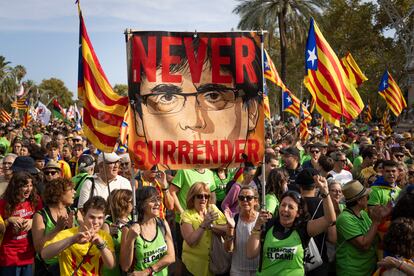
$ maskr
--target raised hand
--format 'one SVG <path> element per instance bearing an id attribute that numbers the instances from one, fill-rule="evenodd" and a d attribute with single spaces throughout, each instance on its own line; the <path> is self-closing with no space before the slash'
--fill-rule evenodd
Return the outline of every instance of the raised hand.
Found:
<path id="1" fill-rule="evenodd" d="M 230 209 L 228 208 L 227 207 L 224 211 L 224 214 L 226 218 L 228 226 L 231 226 L 229 227 L 234 228 L 235 226 L 235 221 L 233 217 L 232 218 L 232 213 Z"/>
<path id="2" fill-rule="evenodd" d="M 141 227 L 138 223 L 134 223 L 130 228 L 129 226 L 128 237 L 128 238 L 133 239 L 134 239 L 140 235 L 141 231 Z"/>
<path id="3" fill-rule="evenodd" d="M 255 224 L 254 228 L 257 230 L 261 228 L 271 217 L 271 215 L 269 211 L 265 210 L 261 210 Z"/>

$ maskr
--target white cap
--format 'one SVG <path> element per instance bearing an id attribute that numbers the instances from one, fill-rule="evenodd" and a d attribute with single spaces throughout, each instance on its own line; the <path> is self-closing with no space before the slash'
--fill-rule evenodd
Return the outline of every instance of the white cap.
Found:
<path id="1" fill-rule="evenodd" d="M 130 158 L 129 153 L 124 153 L 119 155 L 121 163 L 122 161 L 125 162 L 130 162 Z"/>
<path id="2" fill-rule="evenodd" d="M 120 158 L 116 153 L 112 152 L 113 153 L 101 153 L 98 157 L 98 164 L 102 163 L 104 160 L 103 155 L 105 155 L 105 160 L 107 163 L 111 163 L 116 162 L 120 160 Z"/>

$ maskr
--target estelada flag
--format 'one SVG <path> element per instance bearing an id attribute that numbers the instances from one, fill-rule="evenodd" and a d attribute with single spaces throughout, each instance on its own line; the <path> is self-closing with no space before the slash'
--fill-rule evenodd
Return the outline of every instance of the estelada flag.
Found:
<path id="1" fill-rule="evenodd" d="M 306 48 L 305 59 L 306 77 L 305 75 L 304 83 L 315 101 L 317 111 L 329 122 L 340 127 L 340 121 L 342 116 L 349 122 L 356 118 L 363 109 L 364 105 L 360 96 L 354 85 L 349 80 L 337 56 L 323 36 L 314 20 L 311 18 Z"/>
<path id="2" fill-rule="evenodd" d="M 378 90 L 381 97 L 383 97 L 387 104 L 388 108 L 392 111 L 394 115 L 398 117 L 404 108 L 408 107 L 407 106 L 405 99 L 398 85 L 394 80 L 388 70 L 386 70 L 383 75 Z"/>
<path id="3" fill-rule="evenodd" d="M 10 122 L 12 118 L 11 116 L 5 109 L 1 108 L 0 111 L 0 122 L 6 123 Z"/>
<path id="4" fill-rule="evenodd" d="M 134 122 L 129 125 L 128 146 L 131 158 L 139 169 L 149 169 L 156 164 L 169 169 L 235 167 L 244 162 L 251 162 L 255 164 L 263 160 L 264 144 L 263 82 L 261 58 L 260 38 L 254 33 L 239 32 L 225 33 L 156 32 L 145 32 L 131 31 L 126 34 L 127 42 L 128 80 L 129 96 L 132 103 L 131 114 Z"/>
<path id="5" fill-rule="evenodd" d="M 311 115 L 303 103 L 301 103 L 297 97 L 290 91 L 286 89 L 286 90 L 282 92 L 282 110 L 288 112 L 292 114 L 299 119 L 301 119 L 301 114 L 300 116 L 301 109 L 302 107 L 303 115 L 303 120 L 307 121 L 306 122 L 306 123 L 310 123 L 312 119 Z"/>
<path id="6" fill-rule="evenodd" d="M 98 149 L 104 152 L 112 152 L 119 136 L 120 129 L 128 103 L 128 98 L 117 95 L 111 87 L 95 53 L 91 42 L 89 38 L 80 8 L 78 4 L 80 24 L 79 37 L 79 54 L 78 77 L 78 98 L 83 101 L 84 112 L 83 113 L 83 131 L 88 140 Z"/>
<path id="7" fill-rule="evenodd" d="M 347 77 L 351 83 L 357 87 L 358 87 L 364 82 L 368 79 L 357 64 L 353 57 L 351 53 L 348 52 L 347 55 L 340 60 Z"/>

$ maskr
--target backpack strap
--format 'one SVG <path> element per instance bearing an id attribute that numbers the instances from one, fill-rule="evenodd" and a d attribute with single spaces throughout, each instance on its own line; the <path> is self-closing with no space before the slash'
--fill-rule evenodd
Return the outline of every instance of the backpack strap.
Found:
<path id="1" fill-rule="evenodd" d="M 88 179 L 89 175 L 90 174 L 85 173 L 76 183 L 76 185 L 74 189 L 76 190 L 74 191 L 77 191 L 79 187 L 83 184 L 86 179 Z"/>
<path id="2" fill-rule="evenodd" d="M 92 184 L 91 187 L 89 198 L 90 200 L 93 196 L 95 187 L 95 182 L 93 177 L 91 177 L 90 180 Z"/>
<path id="3" fill-rule="evenodd" d="M 166 228 L 164 220 L 160 219 L 162 218 L 156 217 L 156 222 L 157 228 L 158 226 L 161 230 L 161 232 L 165 241 L 166 241 Z"/>

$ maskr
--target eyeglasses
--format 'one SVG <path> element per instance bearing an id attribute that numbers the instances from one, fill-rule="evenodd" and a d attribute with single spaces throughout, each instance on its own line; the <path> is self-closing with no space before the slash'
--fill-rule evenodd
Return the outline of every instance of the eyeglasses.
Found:
<path id="1" fill-rule="evenodd" d="M 122 162 L 121 161 L 120 166 L 125 166 L 125 167 L 129 166 L 130 163 L 128 162 Z"/>
<path id="2" fill-rule="evenodd" d="M 114 165 L 118 165 L 121 163 L 118 161 L 114 161 L 116 162 L 105 162 L 106 165 L 111 165 L 116 166 Z"/>
<path id="3" fill-rule="evenodd" d="M 312 150 L 311 153 L 319 153 L 321 151 L 316 150 Z"/>
<path id="4" fill-rule="evenodd" d="M 339 190 L 335 189 L 331 189 L 329 190 L 331 193 L 342 194 L 342 190 L 338 189 Z"/>
<path id="5" fill-rule="evenodd" d="M 255 197 L 253 196 L 247 196 L 239 195 L 238 198 L 239 201 L 245 201 L 249 202 L 253 200 Z"/>
<path id="6" fill-rule="evenodd" d="M 45 171 L 44 173 L 45 175 L 49 175 L 53 176 L 57 174 L 59 172 L 55 171 Z"/>
<path id="7" fill-rule="evenodd" d="M 210 199 L 210 195 L 208 194 L 199 194 L 194 197 L 200 200 L 205 199 L 207 200 Z"/>
<path id="8" fill-rule="evenodd" d="M 147 107 L 149 113 L 156 115 L 171 114 L 180 112 L 184 107 L 188 97 L 196 97 L 196 101 L 201 109 L 208 111 L 217 111 L 230 108 L 234 105 L 236 99 L 239 95 L 239 91 L 237 89 L 229 88 L 225 88 L 218 90 L 197 92 L 193 93 L 185 93 L 172 91 L 170 92 L 158 92 L 142 96 L 143 102 Z"/>
<path id="9" fill-rule="evenodd" d="M 161 197 L 157 196 L 155 197 L 151 197 L 153 198 L 149 199 L 149 203 L 154 203 L 161 202 Z"/>
<path id="10" fill-rule="evenodd" d="M 402 158 L 405 156 L 402 154 L 398 154 L 394 156 L 398 158 Z"/>

